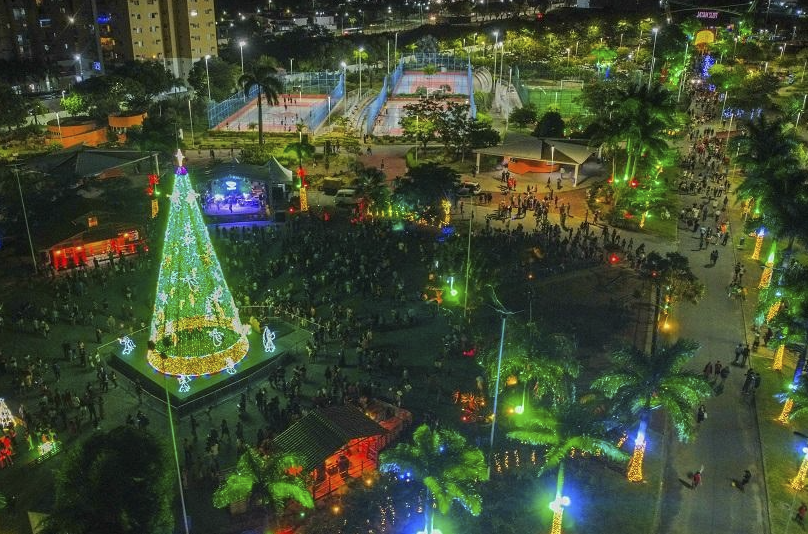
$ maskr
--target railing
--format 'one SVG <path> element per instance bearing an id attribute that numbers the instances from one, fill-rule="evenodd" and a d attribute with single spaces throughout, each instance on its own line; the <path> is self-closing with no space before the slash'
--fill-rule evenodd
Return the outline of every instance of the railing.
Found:
<path id="1" fill-rule="evenodd" d="M 366 119 L 366 133 L 371 136 L 375 123 L 375 122 L 379 114 L 387 99 L 388 91 L 388 76 L 385 76 L 382 86 L 376 98 L 369 104 Z"/>

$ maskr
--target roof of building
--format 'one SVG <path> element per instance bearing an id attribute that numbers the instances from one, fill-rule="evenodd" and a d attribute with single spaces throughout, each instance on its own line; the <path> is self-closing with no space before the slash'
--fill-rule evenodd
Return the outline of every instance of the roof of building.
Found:
<path id="1" fill-rule="evenodd" d="M 327 459 L 354 439 L 371 437 L 384 434 L 388 431 L 366 416 L 362 411 L 352 406 L 335 406 L 313 410 L 273 439 L 274 444 L 284 452 L 299 454 L 302 458 L 304 471 L 310 471 L 318 467 Z"/>
<path id="2" fill-rule="evenodd" d="M 31 168 L 46 174 L 67 179 L 94 178 L 108 171 L 152 156 L 139 151 L 127 150 L 114 150 L 92 149 L 80 145 L 75 147 L 37 158 L 28 164 Z M 143 166 L 150 168 L 146 162 Z"/>
<path id="3" fill-rule="evenodd" d="M 597 150 L 590 147 L 587 140 L 582 140 L 547 138 L 539 138 L 529 135 L 514 133 L 509 133 L 501 145 L 476 149 L 476 153 L 515 158 L 534 161 L 544 161 L 564 164 L 581 165 Z"/>

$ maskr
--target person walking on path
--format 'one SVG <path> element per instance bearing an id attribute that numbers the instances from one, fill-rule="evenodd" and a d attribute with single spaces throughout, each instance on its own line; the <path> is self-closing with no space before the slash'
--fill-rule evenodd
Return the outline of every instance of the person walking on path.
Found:
<path id="1" fill-rule="evenodd" d="M 744 491 L 745 484 L 748 484 L 751 479 L 752 475 L 751 471 L 747 469 L 744 473 L 740 481 L 733 480 L 732 485 L 742 491 Z"/>
<path id="2" fill-rule="evenodd" d="M 692 481 L 691 489 L 694 490 L 701 484 L 702 480 L 702 472 L 703 471 L 699 470 L 693 474 Z"/>
<path id="3" fill-rule="evenodd" d="M 705 366 L 703 370 L 703 372 L 704 378 L 709 379 L 710 377 L 713 373 L 713 366 L 712 362 L 708 362 Z"/>

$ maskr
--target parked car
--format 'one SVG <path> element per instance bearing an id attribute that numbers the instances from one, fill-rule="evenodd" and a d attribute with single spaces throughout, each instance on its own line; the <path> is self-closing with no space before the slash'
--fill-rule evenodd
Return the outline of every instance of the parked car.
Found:
<path id="1" fill-rule="evenodd" d="M 468 196 L 480 194 L 482 190 L 479 182 L 464 181 L 459 184 L 456 192 L 460 196 Z"/>

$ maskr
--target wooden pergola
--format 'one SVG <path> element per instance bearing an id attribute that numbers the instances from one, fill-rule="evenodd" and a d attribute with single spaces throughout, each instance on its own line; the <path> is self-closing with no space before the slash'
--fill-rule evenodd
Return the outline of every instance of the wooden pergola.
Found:
<path id="1" fill-rule="evenodd" d="M 598 150 L 591 147 L 588 140 L 577 140 L 561 138 L 539 138 L 523 134 L 509 133 L 501 145 L 476 149 L 476 169 L 479 173 L 481 154 L 492 155 L 514 159 L 549 163 L 551 167 L 556 164 L 574 166 L 573 181 L 573 186 L 577 186 L 580 166 L 590 158 Z"/>

